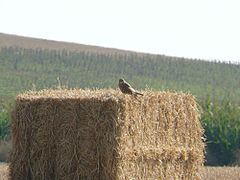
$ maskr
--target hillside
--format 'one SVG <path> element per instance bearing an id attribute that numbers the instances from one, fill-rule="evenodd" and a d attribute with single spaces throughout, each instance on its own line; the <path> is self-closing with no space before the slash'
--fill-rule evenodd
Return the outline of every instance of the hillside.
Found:
<path id="1" fill-rule="evenodd" d="M 130 51 L 125 51 L 117 49 L 111 48 L 107 48 L 96 46 L 92 46 L 74 43 L 58 41 L 42 39 L 27 37 L 15 35 L 0 33 L 0 48 L 3 47 L 18 47 L 30 49 L 39 49 L 58 50 L 65 50 L 78 52 L 83 51 L 88 51 L 102 53 L 112 53 L 116 52 L 121 53 L 132 52 Z"/>
<path id="2" fill-rule="evenodd" d="M 200 98 L 210 95 L 222 99 L 230 96 L 237 101 L 240 94 L 240 90 L 239 86 L 240 82 L 240 66 L 235 64 L 211 62 L 158 55 L 154 55 L 121 50 L 76 44 L 16 36 L 12 35 L 0 34 L 0 84 L 0 98 L 12 97 L 16 94 L 22 91 L 34 88 L 40 89 L 59 86 L 59 84 L 73 88 L 104 88 L 109 87 L 116 88 L 119 77 L 124 77 L 135 87 L 139 89 L 149 88 L 157 90 L 162 89 L 167 89 L 190 92 Z"/>

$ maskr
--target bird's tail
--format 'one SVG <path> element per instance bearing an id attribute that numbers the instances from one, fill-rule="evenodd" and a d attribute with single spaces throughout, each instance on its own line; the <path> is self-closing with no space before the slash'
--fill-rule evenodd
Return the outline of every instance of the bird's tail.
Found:
<path id="1" fill-rule="evenodd" d="M 143 94 L 137 91 L 135 91 L 136 96 L 137 95 L 139 95 L 143 96 Z"/>

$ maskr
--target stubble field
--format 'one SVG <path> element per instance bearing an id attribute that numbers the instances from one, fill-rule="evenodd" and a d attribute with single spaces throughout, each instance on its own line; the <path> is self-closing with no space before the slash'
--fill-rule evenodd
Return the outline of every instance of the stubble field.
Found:
<path id="1" fill-rule="evenodd" d="M 200 176 L 202 180 L 227 180 L 225 179 L 232 180 L 239 180 L 240 174 L 240 167 L 203 167 L 200 173 Z M 1 163 L 0 166 L 0 180 L 7 180 L 9 179 L 8 174 L 8 164 L 6 163 Z"/>

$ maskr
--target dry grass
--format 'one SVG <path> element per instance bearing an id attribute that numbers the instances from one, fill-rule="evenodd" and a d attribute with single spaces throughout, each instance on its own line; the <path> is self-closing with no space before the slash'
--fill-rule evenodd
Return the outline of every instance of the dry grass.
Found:
<path id="1" fill-rule="evenodd" d="M 240 167 L 203 167 L 200 174 L 201 179 L 206 180 L 239 180 L 240 178 Z"/>
<path id="2" fill-rule="evenodd" d="M 0 180 L 8 180 L 9 178 L 8 173 L 9 175 L 8 164 L 6 163 L 0 163 Z"/>
<path id="3" fill-rule="evenodd" d="M 12 135 L 13 149 L 11 157 L 10 174 L 13 179 L 107 179 L 168 179 L 173 177 L 176 179 L 196 179 L 198 170 L 203 162 L 203 151 L 204 145 L 201 140 L 202 128 L 199 119 L 199 115 L 194 97 L 188 94 L 172 92 L 159 92 L 145 91 L 143 97 L 135 97 L 123 94 L 115 90 L 110 89 L 108 90 L 46 90 L 38 92 L 28 92 L 17 97 L 15 110 L 13 114 L 12 127 Z"/>

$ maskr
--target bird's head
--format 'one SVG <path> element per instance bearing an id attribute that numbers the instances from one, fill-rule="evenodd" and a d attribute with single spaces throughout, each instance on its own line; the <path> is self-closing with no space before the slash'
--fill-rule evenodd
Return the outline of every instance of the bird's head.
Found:
<path id="1" fill-rule="evenodd" d="M 124 83 L 126 81 L 122 78 L 120 78 L 119 81 L 119 83 Z"/>

